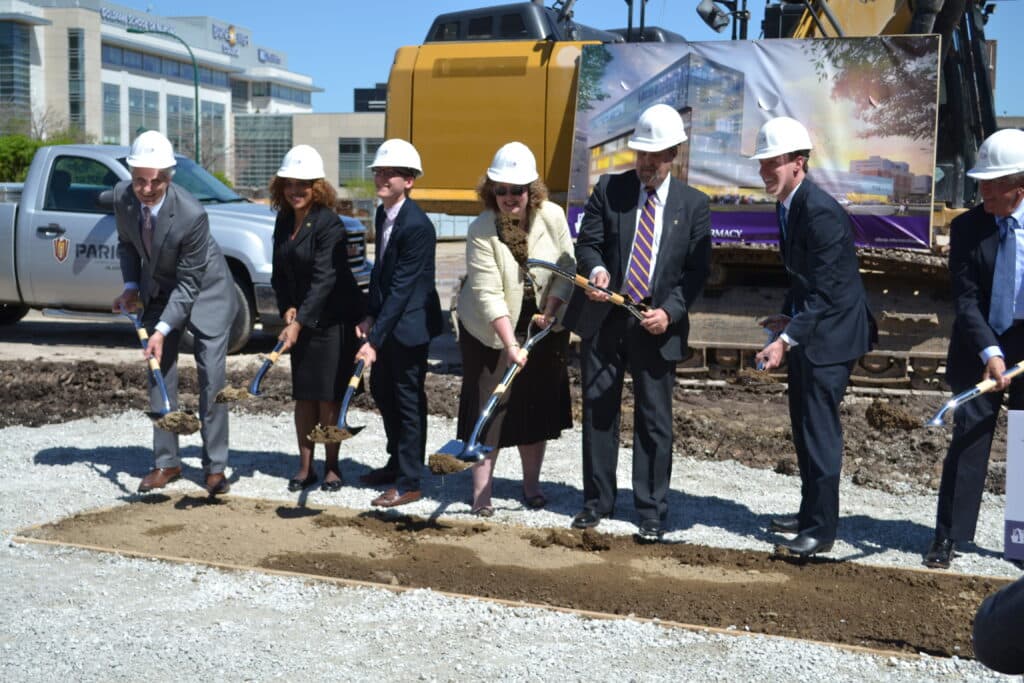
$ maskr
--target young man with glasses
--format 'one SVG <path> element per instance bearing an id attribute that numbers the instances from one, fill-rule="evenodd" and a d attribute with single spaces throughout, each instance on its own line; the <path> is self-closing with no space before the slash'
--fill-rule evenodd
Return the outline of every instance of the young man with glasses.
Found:
<path id="1" fill-rule="evenodd" d="M 390 486 L 371 503 L 382 508 L 413 503 L 421 498 L 420 477 L 425 458 L 427 418 L 425 379 L 429 341 L 442 330 L 441 308 L 435 285 L 435 254 L 436 232 L 432 222 L 409 195 L 422 169 L 419 154 L 409 142 L 391 138 L 381 145 L 371 166 L 377 195 L 380 200 L 375 219 L 376 237 L 375 261 L 371 275 L 367 316 L 357 327 L 357 336 L 364 341 L 355 358 L 373 366 L 370 384 L 371 393 L 382 415 L 387 439 L 388 462 L 360 478 L 362 483 L 372 486 Z"/>

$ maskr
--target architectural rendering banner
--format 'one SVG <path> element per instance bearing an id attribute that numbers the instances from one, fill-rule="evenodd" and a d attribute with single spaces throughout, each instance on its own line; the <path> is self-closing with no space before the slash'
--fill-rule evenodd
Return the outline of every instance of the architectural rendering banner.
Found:
<path id="1" fill-rule="evenodd" d="M 673 174 L 710 196 L 715 242 L 775 243 L 778 235 L 773 198 L 765 193 L 753 155 L 756 135 L 763 122 L 780 115 L 795 118 L 808 128 L 813 146 L 809 162 L 809 177 L 836 198 L 853 217 L 858 246 L 921 249 L 930 248 L 933 187 L 942 177 L 935 167 L 938 85 L 939 44 L 936 35 L 804 40 L 720 41 L 704 43 L 587 45 L 583 50 L 580 67 L 569 199 L 570 223 L 576 228 L 591 189 L 601 175 L 633 169 L 635 158 L 627 143 L 640 113 L 652 104 L 665 103 L 679 110 L 689 135 L 676 159 Z"/>

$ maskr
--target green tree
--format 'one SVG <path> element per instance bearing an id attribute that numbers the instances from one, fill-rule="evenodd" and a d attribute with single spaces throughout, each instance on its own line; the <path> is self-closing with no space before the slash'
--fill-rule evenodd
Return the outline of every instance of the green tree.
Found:
<path id="1" fill-rule="evenodd" d="M 609 94 L 602 91 L 600 85 L 608 64 L 612 61 L 613 57 L 604 45 L 588 45 L 583 48 L 579 71 L 577 105 L 577 111 L 586 111 L 592 109 L 594 103 L 608 98 Z"/>
<path id="2" fill-rule="evenodd" d="M 224 172 L 220 171 L 213 171 L 212 174 L 220 181 L 229 188 L 234 188 L 233 182 L 229 178 Z"/>
<path id="3" fill-rule="evenodd" d="M 21 134 L 0 136 L 0 182 L 23 182 L 26 178 L 29 166 L 36 151 L 44 143 Z"/>

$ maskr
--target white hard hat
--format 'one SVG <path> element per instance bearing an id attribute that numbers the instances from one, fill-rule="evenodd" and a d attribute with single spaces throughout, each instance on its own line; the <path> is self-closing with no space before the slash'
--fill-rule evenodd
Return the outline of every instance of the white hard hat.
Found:
<path id="1" fill-rule="evenodd" d="M 323 162 L 318 152 L 311 146 L 303 144 L 294 147 L 287 152 L 277 173 L 277 177 L 305 180 L 315 180 L 325 177 Z"/>
<path id="2" fill-rule="evenodd" d="M 994 133 L 984 140 L 978 151 L 978 156 L 975 166 L 967 172 L 968 176 L 980 180 L 988 180 L 1024 172 L 1024 131 L 1017 129 L 1004 129 Z"/>
<path id="3" fill-rule="evenodd" d="M 165 169 L 176 166 L 176 161 L 170 141 L 161 132 L 149 130 L 142 133 L 132 143 L 126 162 L 131 167 Z"/>
<path id="4" fill-rule="evenodd" d="M 762 126 L 757 134 L 755 151 L 750 159 L 761 159 L 770 158 L 793 152 L 808 150 L 813 148 L 807 129 L 798 121 L 792 118 L 783 116 L 771 119 Z"/>
<path id="5" fill-rule="evenodd" d="M 675 146 L 687 140 L 682 118 L 676 109 L 666 104 L 656 104 L 646 109 L 640 116 L 633 134 L 627 144 L 630 149 L 648 152 L 658 152 Z"/>
<path id="6" fill-rule="evenodd" d="M 405 168 L 412 170 L 417 177 L 423 173 L 420 156 L 412 144 L 402 139 L 394 138 L 384 141 L 377 150 L 373 163 L 368 167 L 372 169 L 384 167 Z"/>
<path id="7" fill-rule="evenodd" d="M 513 185 L 528 185 L 539 178 L 534 155 L 526 145 L 520 142 L 510 142 L 499 149 L 496 153 L 486 174 L 489 179 L 495 182 L 505 183 Z"/>

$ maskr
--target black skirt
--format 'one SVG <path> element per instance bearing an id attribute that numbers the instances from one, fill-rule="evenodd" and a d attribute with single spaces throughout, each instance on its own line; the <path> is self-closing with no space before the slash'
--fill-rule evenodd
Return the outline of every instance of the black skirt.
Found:
<path id="1" fill-rule="evenodd" d="M 530 351 L 527 363 L 515 378 L 498 405 L 479 439 L 485 445 L 498 448 L 529 444 L 558 438 L 562 430 L 572 427 L 572 414 L 567 365 L 570 332 L 564 331 L 550 333 Z M 463 365 L 463 379 L 459 406 L 457 438 L 467 443 L 485 405 L 507 370 L 504 351 L 488 347 L 474 337 L 460 324 L 459 341 Z M 529 321 L 537 309 L 531 297 L 523 301 L 523 309 L 516 327 L 517 339 L 524 340 Z"/>
<path id="2" fill-rule="evenodd" d="M 292 398 L 296 400 L 331 401 L 340 401 L 351 373 L 353 353 L 344 340 L 347 329 L 340 323 L 323 328 L 302 327 L 297 341 L 290 351 L 292 379 Z"/>

